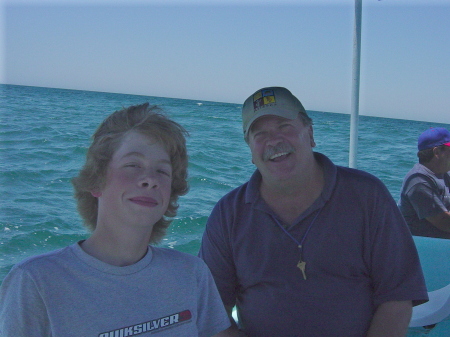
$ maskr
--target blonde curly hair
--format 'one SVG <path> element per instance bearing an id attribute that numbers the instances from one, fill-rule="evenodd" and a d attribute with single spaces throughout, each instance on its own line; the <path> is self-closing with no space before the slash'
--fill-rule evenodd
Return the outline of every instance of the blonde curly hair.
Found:
<path id="1" fill-rule="evenodd" d="M 103 188 L 105 183 L 107 167 L 115 152 L 121 144 L 123 137 L 130 131 L 136 131 L 153 139 L 163 146 L 169 155 L 172 167 L 172 175 L 171 194 L 168 208 L 163 217 L 154 225 L 150 240 L 152 244 L 158 243 L 164 236 L 172 218 L 176 215 L 178 207 L 178 197 L 184 195 L 188 192 L 187 174 L 188 160 L 185 137 L 189 134 L 182 126 L 166 117 L 160 108 L 146 104 L 131 106 L 113 113 L 104 120 L 93 135 L 93 140 L 86 154 L 86 161 L 78 176 L 73 178 L 72 182 L 75 191 L 74 195 L 77 202 L 77 207 L 86 227 L 92 231 L 96 228 L 98 208 L 98 201 L 96 197 L 92 196 L 91 192 Z"/>

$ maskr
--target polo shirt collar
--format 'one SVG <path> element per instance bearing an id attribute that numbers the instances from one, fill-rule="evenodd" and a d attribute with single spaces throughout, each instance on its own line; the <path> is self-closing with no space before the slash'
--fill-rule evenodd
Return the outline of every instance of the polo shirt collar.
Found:
<path id="1" fill-rule="evenodd" d="M 322 192 L 319 198 L 313 203 L 309 209 L 304 212 L 304 216 L 308 216 L 312 212 L 321 207 L 330 199 L 336 184 L 337 169 L 336 165 L 333 164 L 329 158 L 322 154 L 314 151 L 314 156 L 322 166 L 324 170 L 325 184 Z M 261 198 L 259 188 L 262 178 L 262 176 L 257 168 L 249 180 L 247 187 L 245 195 L 245 203 L 252 203 L 254 208 L 262 202 L 265 206 L 265 202 Z"/>

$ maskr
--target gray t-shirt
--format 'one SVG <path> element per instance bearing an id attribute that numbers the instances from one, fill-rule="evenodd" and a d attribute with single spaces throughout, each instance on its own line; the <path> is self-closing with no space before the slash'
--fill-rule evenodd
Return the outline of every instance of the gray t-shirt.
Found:
<path id="1" fill-rule="evenodd" d="M 14 266 L 3 282 L 0 292 L 0 333 L 2 337 L 15 336 L 89 337 L 132 336 L 149 336 L 155 334 L 159 337 L 168 336 L 211 336 L 229 327 L 229 321 L 211 275 L 205 264 L 197 257 L 169 249 L 149 247 L 148 252 L 143 259 L 132 265 L 123 267 L 109 265 L 85 253 L 77 243 L 65 248 L 46 254 L 30 258 Z"/>
<path id="2" fill-rule="evenodd" d="M 422 164 L 418 163 L 408 172 L 404 179 L 399 203 L 399 207 L 413 235 L 430 237 L 445 238 L 450 238 L 450 233 L 439 229 L 426 220 L 427 217 L 431 217 L 450 210 L 450 177 L 449 173 L 438 176 Z"/>

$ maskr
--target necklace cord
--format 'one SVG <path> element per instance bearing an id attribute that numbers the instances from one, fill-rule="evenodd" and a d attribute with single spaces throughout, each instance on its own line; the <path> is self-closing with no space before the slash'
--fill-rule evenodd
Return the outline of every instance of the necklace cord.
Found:
<path id="1" fill-rule="evenodd" d="M 300 242 L 289 233 L 286 228 L 284 228 L 276 218 L 277 217 L 272 216 L 278 225 L 284 232 L 289 237 L 297 244 L 300 251 L 301 256 L 302 256 L 303 244 L 309 232 L 316 220 L 318 216 L 321 212 L 323 208 L 323 207 L 319 209 L 319 210 L 308 227 Z"/>

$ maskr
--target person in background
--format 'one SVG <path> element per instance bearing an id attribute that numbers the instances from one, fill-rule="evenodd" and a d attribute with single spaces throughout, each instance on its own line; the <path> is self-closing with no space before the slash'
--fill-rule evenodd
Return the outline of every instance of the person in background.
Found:
<path id="1" fill-rule="evenodd" d="M 368 173 L 335 165 L 324 155 L 313 151 L 315 144 L 312 122 L 299 100 L 285 87 L 267 87 L 257 91 L 246 100 L 242 108 L 243 130 L 256 170 L 249 181 L 224 196 L 215 206 L 207 222 L 199 254 L 209 266 L 233 325 L 227 332 L 229 336 L 372 336 L 405 336 L 412 312 L 412 305 L 425 302 L 428 298 L 422 270 L 411 234 L 395 202 L 386 188 L 378 179 Z M 240 331 L 231 317 L 231 310 L 236 305 Z M 327 139 L 328 143 L 340 140 Z"/>
<path id="2" fill-rule="evenodd" d="M 413 235 L 420 236 L 442 238 L 450 239 L 450 133 L 447 129 L 440 127 L 428 129 L 421 134 L 418 139 L 418 151 L 417 155 L 419 160 L 407 174 L 404 179 L 399 203 L 399 207 Z"/>
<path id="3" fill-rule="evenodd" d="M 92 234 L 89 238 L 53 252 L 29 258 L 13 267 L 3 282 L 0 292 L 0 333 L 1 337 L 84 336 L 154 336 L 212 336 L 228 328 L 230 323 L 211 275 L 203 261 L 197 257 L 173 250 L 151 246 L 161 240 L 178 208 L 177 199 L 188 192 L 187 171 L 188 161 L 185 138 L 186 132 L 181 126 L 169 119 L 157 107 L 150 107 L 147 103 L 116 111 L 105 119 L 93 136 L 93 141 L 87 152 L 86 163 L 73 182 L 79 212 Z"/>

